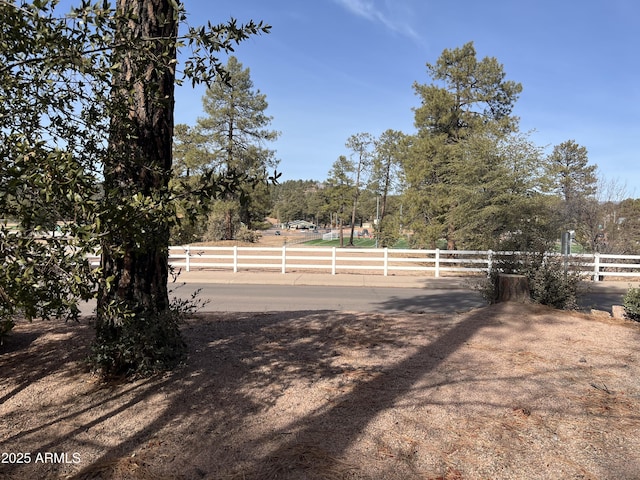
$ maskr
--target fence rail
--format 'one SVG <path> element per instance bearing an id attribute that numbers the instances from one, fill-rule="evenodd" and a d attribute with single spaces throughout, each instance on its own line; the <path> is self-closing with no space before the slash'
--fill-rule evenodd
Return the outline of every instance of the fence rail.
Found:
<path id="1" fill-rule="evenodd" d="M 172 266 L 190 271 L 196 269 L 208 268 L 230 270 L 237 272 L 243 269 L 266 269 L 279 271 L 283 273 L 304 270 L 323 270 L 336 274 L 340 271 L 361 271 L 378 272 L 386 276 L 391 272 L 403 271 L 432 273 L 436 278 L 447 272 L 480 273 L 488 273 L 497 256 L 515 255 L 519 252 L 430 250 L 318 247 L 314 248 L 306 247 L 203 247 L 186 245 L 170 247 L 169 261 Z M 597 254 L 574 254 L 567 256 L 566 260 L 572 271 L 577 271 L 589 276 L 596 282 L 608 277 L 635 277 L 640 279 L 640 255 Z M 551 257 L 559 254 L 547 254 Z"/>

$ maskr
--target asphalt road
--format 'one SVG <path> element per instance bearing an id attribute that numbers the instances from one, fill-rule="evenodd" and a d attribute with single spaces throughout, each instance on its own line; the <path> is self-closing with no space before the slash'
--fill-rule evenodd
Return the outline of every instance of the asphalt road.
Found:
<path id="1" fill-rule="evenodd" d="M 461 312 L 486 305 L 479 293 L 470 289 L 460 288 L 435 289 L 350 286 L 260 285 L 232 284 L 189 283 L 182 285 L 169 284 L 173 291 L 169 296 L 188 300 L 195 291 L 201 290 L 197 299 L 208 302 L 201 311 L 257 312 L 280 311 L 328 310 L 371 312 L 410 312 L 443 313 L 454 311 Z M 613 304 L 622 304 L 623 293 L 619 289 L 594 289 L 580 298 L 580 306 L 585 309 L 593 308 L 610 311 Z M 82 314 L 92 314 L 95 302 L 82 305 Z"/>
<path id="2" fill-rule="evenodd" d="M 209 301 L 204 310 L 209 311 L 289 311 L 312 310 L 342 310 L 368 312 L 448 312 L 452 310 L 461 311 L 484 305 L 482 298 L 477 292 L 466 289 L 428 289 L 374 287 L 267 285 L 187 284 L 175 288 L 172 295 L 178 298 L 189 298 L 194 291 L 201 289 L 198 299 Z"/>

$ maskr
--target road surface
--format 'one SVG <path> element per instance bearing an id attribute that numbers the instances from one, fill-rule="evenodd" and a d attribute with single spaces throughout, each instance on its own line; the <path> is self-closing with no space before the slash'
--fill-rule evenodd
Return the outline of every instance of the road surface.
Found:
<path id="1" fill-rule="evenodd" d="M 200 311 L 214 312 L 218 311 L 245 312 L 327 310 L 370 312 L 413 312 L 436 313 L 461 312 L 486 305 L 480 294 L 476 291 L 465 288 L 449 288 L 445 289 L 429 288 L 394 288 L 388 287 L 280 285 L 187 283 L 183 285 L 170 284 L 172 292 L 169 296 L 188 300 L 195 291 L 200 290 L 198 298 L 209 303 Z M 605 290 L 595 289 L 579 299 L 581 307 L 587 309 L 594 308 L 611 312 L 611 305 L 622 303 L 622 294 L 619 289 Z M 95 302 L 82 305 L 82 314 L 92 314 Z"/>
<path id="2" fill-rule="evenodd" d="M 431 312 L 435 313 L 467 310 L 485 305 L 479 293 L 466 289 L 429 289 L 374 287 L 267 285 L 207 284 L 186 284 L 176 288 L 172 295 L 181 298 L 188 298 L 196 289 L 201 289 L 199 298 L 210 302 L 205 306 L 205 311 L 288 311 L 311 310 L 341 310 L 367 312 Z"/>

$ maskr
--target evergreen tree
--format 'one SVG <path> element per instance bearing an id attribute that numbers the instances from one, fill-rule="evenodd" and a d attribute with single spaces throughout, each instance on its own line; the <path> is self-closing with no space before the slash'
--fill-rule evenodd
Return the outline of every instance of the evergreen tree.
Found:
<path id="1" fill-rule="evenodd" d="M 506 80 L 502 65 L 494 58 L 486 57 L 478 62 L 472 42 L 453 50 L 445 50 L 435 64 L 427 64 L 428 73 L 434 82 L 429 85 L 413 84 L 421 100 L 421 106 L 415 109 L 415 124 L 418 129 L 409 155 L 403 165 L 407 184 L 406 201 L 410 208 L 414 238 L 420 244 L 434 246 L 439 238 L 446 238 L 448 249 L 454 249 L 459 242 L 464 240 L 463 226 L 472 212 L 465 211 L 469 195 L 481 191 L 499 158 L 484 146 L 517 129 L 517 118 L 511 114 L 515 102 L 522 88 L 520 84 Z"/>
<path id="2" fill-rule="evenodd" d="M 587 149 L 573 140 L 569 140 L 554 147 L 552 152 L 545 160 L 546 191 L 555 194 L 561 201 L 562 230 L 574 230 L 583 234 L 590 203 L 595 201 L 594 196 L 597 188 L 596 165 L 589 165 Z M 580 243 L 590 244 L 590 240 L 587 236 L 581 234 Z"/>
<path id="3" fill-rule="evenodd" d="M 554 147 L 552 153 L 546 158 L 545 167 L 545 174 L 548 179 L 547 190 L 559 195 L 566 204 L 574 203 L 578 200 L 591 196 L 595 194 L 597 181 L 596 172 L 597 166 L 588 164 L 588 153 L 586 148 L 578 144 L 573 140 L 569 140 Z"/>
<path id="4" fill-rule="evenodd" d="M 345 211 L 348 205 L 356 197 L 355 188 L 355 183 L 352 177 L 354 165 L 346 156 L 341 155 L 333 164 L 328 174 L 327 183 L 327 201 L 330 212 L 335 212 L 337 223 L 340 229 L 340 247 L 344 246 L 343 227 L 345 220 Z"/>
<path id="5" fill-rule="evenodd" d="M 388 129 L 382 133 L 375 143 L 371 168 L 371 173 L 367 189 L 370 194 L 374 196 L 373 201 L 375 202 L 371 210 L 376 212 L 375 234 L 378 241 L 377 246 L 390 246 L 396 243 L 401 233 L 401 218 L 386 218 L 390 213 L 388 201 L 391 195 L 400 191 L 403 183 L 401 165 L 406 157 L 410 142 L 410 137 L 399 131 Z"/>
<path id="6" fill-rule="evenodd" d="M 323 209 L 324 200 L 319 193 L 321 189 L 318 181 L 312 180 L 288 180 L 272 187 L 272 201 L 273 207 L 272 214 L 282 223 L 298 220 L 304 220 L 316 222 L 318 217 L 323 213 Z"/>
<path id="7" fill-rule="evenodd" d="M 352 151 L 352 156 L 345 165 L 345 171 L 352 175 L 353 185 L 353 199 L 351 219 L 351 225 L 349 245 L 353 246 L 356 216 L 361 189 L 363 183 L 364 177 L 371 166 L 373 139 L 369 133 L 361 133 L 350 136 L 345 145 Z"/>
<path id="8" fill-rule="evenodd" d="M 474 156 L 485 160 L 476 163 L 483 169 L 476 175 L 480 182 L 475 188 L 467 190 L 468 194 L 462 203 L 459 211 L 461 228 L 464 233 L 465 245 L 475 248 L 505 249 L 523 251 L 544 251 L 557 239 L 559 218 L 556 211 L 554 199 L 540 193 L 543 180 L 542 163 L 542 151 L 529 138 L 527 134 L 517 133 L 483 140 Z"/>
<path id="9" fill-rule="evenodd" d="M 408 146 L 408 137 L 400 131 L 389 129 L 382 133 L 379 138 L 375 141 L 375 147 L 369 184 L 369 188 L 373 189 L 380 198 L 379 220 L 382 221 L 387 213 L 387 199 L 389 195 L 397 191 L 400 185 L 400 166 L 405 157 Z"/>
<path id="10" fill-rule="evenodd" d="M 174 177 L 189 179 L 196 179 L 200 176 L 205 173 L 210 160 L 210 153 L 207 149 L 207 138 L 197 129 L 184 124 L 177 124 L 174 129 L 173 148 L 173 173 Z"/>
<path id="11" fill-rule="evenodd" d="M 209 155 L 207 167 L 225 175 L 237 176 L 241 174 L 245 178 L 234 191 L 227 194 L 225 200 L 232 200 L 238 203 L 241 221 L 250 227 L 255 221 L 262 221 L 269 210 L 269 196 L 262 182 L 254 181 L 259 178 L 266 178 L 268 169 L 274 169 L 278 163 L 274 157 L 275 152 L 267 148 L 266 144 L 277 139 L 279 132 L 268 129 L 273 118 L 265 114 L 268 105 L 265 95 L 258 90 L 254 90 L 249 68 L 244 68 L 235 56 L 231 56 L 226 64 L 223 75 L 219 75 L 207 90 L 203 99 L 205 116 L 198 119 L 197 130 L 207 139 L 206 146 Z"/>
<path id="12" fill-rule="evenodd" d="M 176 213 L 180 220 L 171 227 L 170 241 L 171 245 L 183 245 L 202 240 L 207 227 L 207 210 L 208 202 L 198 198 L 191 193 L 197 189 L 203 177 L 207 172 L 206 166 L 209 160 L 209 155 L 206 149 L 206 137 L 199 133 L 197 129 L 184 124 L 177 124 L 174 129 L 173 148 L 173 166 L 171 183 L 172 189 L 175 193 L 175 201 Z M 195 205 L 199 200 L 202 205 Z"/>

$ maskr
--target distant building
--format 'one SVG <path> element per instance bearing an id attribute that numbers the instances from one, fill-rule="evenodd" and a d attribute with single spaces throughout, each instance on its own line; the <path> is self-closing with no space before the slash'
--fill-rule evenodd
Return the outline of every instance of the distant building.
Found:
<path id="1" fill-rule="evenodd" d="M 287 228 L 291 230 L 296 230 L 307 229 L 312 230 L 316 228 L 316 225 L 310 222 L 302 220 L 296 220 L 294 221 L 288 222 L 284 224 L 283 228 Z"/>

